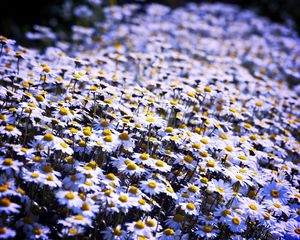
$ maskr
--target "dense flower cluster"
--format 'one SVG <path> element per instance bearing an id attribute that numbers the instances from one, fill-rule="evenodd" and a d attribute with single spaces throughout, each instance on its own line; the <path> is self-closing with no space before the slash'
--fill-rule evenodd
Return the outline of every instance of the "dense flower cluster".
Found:
<path id="1" fill-rule="evenodd" d="M 104 33 L 99 40 L 96 28 L 88 29 L 74 25 L 74 37 L 79 45 L 58 42 L 56 47 L 49 47 L 44 54 L 16 45 L 13 40 L 1 36 L 0 79 L 0 113 L 0 238 L 35 239 L 159 239 L 300 239 L 299 153 L 300 101 L 296 91 L 289 90 L 288 83 L 298 83 L 300 78 L 300 42 L 292 30 L 258 17 L 252 12 L 221 4 L 209 5 L 188 5 L 171 11 L 168 7 L 154 4 L 142 9 L 137 5 L 116 6 L 105 9 L 108 19 L 100 26 Z M 47 35 L 47 28 L 37 28 Z"/>

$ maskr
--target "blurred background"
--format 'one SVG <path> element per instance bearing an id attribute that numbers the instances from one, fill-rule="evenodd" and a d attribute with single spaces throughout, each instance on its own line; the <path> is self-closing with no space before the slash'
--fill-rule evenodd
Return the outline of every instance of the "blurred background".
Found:
<path id="1" fill-rule="evenodd" d="M 21 44 L 28 47 L 29 41 L 25 38 L 25 33 L 32 30 L 34 24 L 50 26 L 55 33 L 59 29 L 68 34 L 70 27 L 76 20 L 71 17 L 73 16 L 67 16 L 69 9 L 67 8 L 73 8 L 87 1 L 79 0 L 34 0 L 18 1 L 8 0 L 3 2 L 2 0 L 0 20 L 0 34 L 16 40 Z M 147 1 L 137 0 L 138 1 L 120 0 L 90 0 L 89 3 L 102 2 L 101 6 L 97 6 L 101 12 L 102 6 L 113 5 L 121 5 L 127 3 L 138 3 L 143 4 L 156 2 L 175 8 L 183 5 L 189 2 L 198 2 L 196 3 L 207 2 L 211 3 L 220 2 L 234 4 L 238 5 L 242 8 L 253 9 L 260 15 L 267 17 L 274 21 L 287 24 L 289 19 L 293 20 L 299 36 L 300 30 L 300 0 L 233 0 L 213 1 L 215 0 L 199 1 L 173 0 Z"/>

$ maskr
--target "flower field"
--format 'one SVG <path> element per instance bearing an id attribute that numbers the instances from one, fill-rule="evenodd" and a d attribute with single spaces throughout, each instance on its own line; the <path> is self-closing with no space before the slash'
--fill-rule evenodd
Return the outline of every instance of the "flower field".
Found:
<path id="1" fill-rule="evenodd" d="M 158 4 L 144 5 L 128 4 L 105 8 L 106 20 L 93 27 L 73 26 L 72 42 L 56 41 L 55 45 L 47 48 L 43 52 L 22 47 L 13 40 L 0 36 L 0 211 L 0 239 L 105 239 L 109 240 L 150 239 L 174 240 L 197 239 L 300 239 L 300 204 L 299 181 L 300 146 L 300 40 L 293 30 L 260 17 L 253 12 L 222 4 L 188 4 L 184 7 L 173 9 Z M 28 33 L 29 38 L 55 38 L 55 34 L 45 27 L 36 26 L 36 33 Z"/>

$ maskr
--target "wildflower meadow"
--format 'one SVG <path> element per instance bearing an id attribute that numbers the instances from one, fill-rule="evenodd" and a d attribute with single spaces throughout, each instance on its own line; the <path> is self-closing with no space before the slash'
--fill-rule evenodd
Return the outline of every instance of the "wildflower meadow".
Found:
<path id="1" fill-rule="evenodd" d="M 43 49 L 21 47 L 15 40 L 0 35 L 0 239 L 81 239 L 130 240 L 159 239 L 163 240 L 232 239 L 300 239 L 300 204 L 299 181 L 300 146 L 300 39 L 293 29 L 258 16 L 252 11 L 240 9 L 234 5 L 191 3 L 174 9 L 158 4 L 129 4 L 104 7 L 105 19 L 89 26 L 73 25 L 69 42 L 60 40 L 53 29 L 38 25 L 26 35 L 32 41 L 49 39 L 55 43 Z M 102 2 L 96 0 L 75 8 L 75 14 L 93 20 L 92 7 Z"/>

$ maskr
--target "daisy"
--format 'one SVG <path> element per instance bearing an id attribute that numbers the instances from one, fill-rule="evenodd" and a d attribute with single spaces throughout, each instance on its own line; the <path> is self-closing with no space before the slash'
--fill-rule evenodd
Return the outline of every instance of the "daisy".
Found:
<path id="1" fill-rule="evenodd" d="M 21 166 L 23 166 L 23 163 L 20 162 L 16 160 L 14 160 L 11 158 L 0 158 L 0 163 L 1 169 L 5 171 L 8 174 L 10 174 L 14 172 L 18 173 L 20 170 Z"/>
<path id="2" fill-rule="evenodd" d="M 208 183 L 208 190 L 216 192 L 219 194 L 227 201 L 231 198 L 233 197 L 233 193 L 234 193 L 232 188 L 230 184 L 226 183 L 221 179 L 217 181 L 218 180 L 213 179 L 209 182 Z"/>
<path id="3" fill-rule="evenodd" d="M 259 219 L 260 220 L 264 218 L 264 212 L 265 214 L 264 206 L 261 205 L 256 201 L 245 197 L 240 199 L 241 205 L 240 207 L 245 210 L 245 215 L 250 217 L 254 222 L 255 219 Z"/>
<path id="4" fill-rule="evenodd" d="M 272 200 L 272 199 L 282 201 L 280 202 L 285 203 L 288 199 L 288 190 L 283 186 L 273 181 L 274 182 L 268 183 L 270 184 L 265 185 L 262 191 L 262 192 L 264 195 L 265 199 Z"/>
<path id="5" fill-rule="evenodd" d="M 294 220 L 287 221 L 284 227 L 285 231 L 284 236 L 286 239 L 300 239 L 300 223 L 298 221 Z"/>
<path id="6" fill-rule="evenodd" d="M 139 220 L 139 221 L 134 222 L 130 223 L 126 223 L 127 229 L 130 233 L 131 231 L 131 236 L 134 237 L 143 236 L 148 237 L 152 236 L 151 231 L 151 229 L 143 222 Z"/>
<path id="7" fill-rule="evenodd" d="M 8 125 L 4 126 L 0 126 L 0 130 L 1 134 L 4 134 L 8 136 L 9 137 L 16 137 L 22 135 L 21 131 L 19 130 L 18 129 L 16 126 L 12 125 Z"/>
<path id="8" fill-rule="evenodd" d="M 185 213 L 189 214 L 190 215 L 197 215 L 199 214 L 196 207 L 194 203 L 190 202 L 186 203 L 181 203 L 179 204 L 182 210 L 186 212 Z"/>
<path id="9" fill-rule="evenodd" d="M 169 216 L 168 218 L 165 222 L 167 226 L 175 230 L 180 229 L 181 229 L 181 228 L 185 221 L 185 216 L 180 214 L 177 214 L 173 216 Z"/>
<path id="10" fill-rule="evenodd" d="M 122 230 L 120 225 L 115 226 L 117 227 L 110 227 L 106 229 L 107 230 L 101 232 L 104 236 L 102 237 L 106 240 L 125 240 L 127 238 L 127 234 L 126 231 Z"/>
<path id="11" fill-rule="evenodd" d="M 67 205 L 67 207 L 72 209 L 73 208 L 79 208 L 82 206 L 83 202 L 81 198 L 79 196 L 78 192 L 68 191 L 62 190 L 60 190 L 56 192 L 56 196 L 58 201 L 61 205 Z"/>
<path id="12" fill-rule="evenodd" d="M 21 206 L 19 206 L 19 205 L 12 202 L 7 198 L 5 197 L 0 199 L 0 212 L 7 214 L 16 213 L 18 213 Z"/>
<path id="13" fill-rule="evenodd" d="M 14 238 L 16 235 L 16 231 L 13 230 L 7 227 L 0 227 L 0 239 L 5 239 Z"/>
<path id="14" fill-rule="evenodd" d="M 197 235 L 203 238 L 214 238 L 218 235 L 219 231 L 213 226 L 215 225 L 206 225 L 200 226 L 199 224 L 197 227 L 198 230 L 195 231 L 196 235 Z"/>
<path id="15" fill-rule="evenodd" d="M 286 205 L 284 204 L 280 201 L 276 199 L 271 199 L 273 200 L 265 200 L 263 201 L 263 205 L 265 205 L 267 209 L 268 209 L 275 213 L 276 215 L 281 216 L 282 214 L 283 213 L 288 216 L 290 212 L 290 208 Z"/>
<path id="16" fill-rule="evenodd" d="M 246 230 L 247 226 L 246 226 L 244 218 L 240 215 L 234 212 L 231 213 L 233 214 L 231 214 L 226 222 L 229 227 L 231 231 L 236 232 L 242 232 Z"/>
<path id="17" fill-rule="evenodd" d="M 149 180 L 139 182 L 141 183 L 141 190 L 148 194 L 153 195 L 157 195 L 162 192 L 164 191 L 165 187 L 163 184 L 158 182 L 154 180 L 149 179 Z"/>

